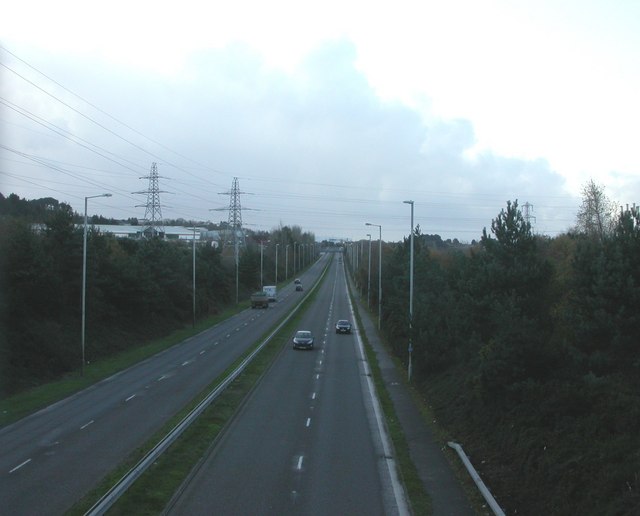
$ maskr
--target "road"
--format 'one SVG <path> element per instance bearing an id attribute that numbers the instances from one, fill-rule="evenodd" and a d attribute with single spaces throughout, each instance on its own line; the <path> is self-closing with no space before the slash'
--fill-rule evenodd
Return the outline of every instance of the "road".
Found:
<path id="1" fill-rule="evenodd" d="M 107 474 L 147 440 L 251 346 L 307 293 L 295 291 L 291 283 L 279 293 L 279 301 L 266 310 L 246 310 L 216 326 L 85 390 L 0 430 L 0 514 L 62 514 L 94 487 Z M 318 277 L 328 258 L 324 256 L 300 277 L 305 285 L 311 285 Z"/>
<path id="2" fill-rule="evenodd" d="M 342 263 L 335 261 L 311 308 L 306 311 L 298 329 L 310 329 L 316 337 L 316 348 L 310 351 L 294 350 L 289 346 L 282 352 L 207 458 L 193 474 L 169 509 L 171 514 L 209 515 L 268 514 L 347 514 L 352 515 L 407 514 L 404 495 L 390 464 L 391 458 L 381 435 L 381 422 L 376 416 L 374 399 L 371 394 L 371 381 L 357 334 L 335 335 L 335 322 L 342 318 L 353 319 L 346 290 L 346 280 Z"/>

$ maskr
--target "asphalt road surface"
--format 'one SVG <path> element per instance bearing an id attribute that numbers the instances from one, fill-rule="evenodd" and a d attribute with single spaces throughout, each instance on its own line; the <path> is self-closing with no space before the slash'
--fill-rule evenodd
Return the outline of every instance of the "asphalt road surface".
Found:
<path id="1" fill-rule="evenodd" d="M 293 350 L 289 343 L 266 374 L 222 437 L 212 448 L 209 455 L 193 473 L 169 508 L 170 514 L 211 515 L 259 514 L 264 515 L 300 514 L 309 515 L 344 514 L 354 515 L 407 514 L 405 498 L 385 447 L 381 424 L 375 413 L 375 402 L 370 391 L 370 379 L 357 335 L 336 335 L 335 324 L 338 319 L 353 319 L 348 299 L 343 265 L 335 260 L 318 294 L 297 329 L 312 330 L 316 339 L 314 350 Z"/>
<path id="2" fill-rule="evenodd" d="M 0 514 L 62 514 L 96 485 L 108 473 L 147 440 L 219 375 L 281 317 L 301 300 L 306 292 L 295 292 L 292 281 L 278 296 L 279 301 L 266 310 L 247 310 L 214 327 L 85 390 L 0 430 Z M 328 258 L 324 256 L 302 275 L 303 284 L 310 285 L 317 279 Z"/>

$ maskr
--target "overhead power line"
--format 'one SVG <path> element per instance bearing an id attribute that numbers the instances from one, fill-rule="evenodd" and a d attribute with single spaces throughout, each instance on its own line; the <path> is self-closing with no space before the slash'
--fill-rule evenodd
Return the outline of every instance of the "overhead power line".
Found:
<path id="1" fill-rule="evenodd" d="M 0 96 L 0 104 L 4 105 L 25 117 L 39 124 L 62 137 L 100 156 L 116 164 L 133 172 L 138 173 L 136 170 L 104 154 L 105 153 L 127 162 L 134 166 L 138 166 L 137 164 L 110 151 L 92 143 L 87 140 L 76 135 L 56 125 L 5 99 Z"/>
<path id="2" fill-rule="evenodd" d="M 0 48 L 31 69 L 75 97 L 112 120 L 152 143 L 178 156 L 202 167 L 209 171 L 225 175 L 225 173 L 190 158 L 151 138 L 82 97 L 52 78 L 12 52 L 0 44 Z M 55 100 L 59 102 L 79 115 L 116 137 L 156 159 L 165 163 L 189 175 L 203 179 L 195 175 L 181 167 L 162 158 L 117 133 L 70 105 L 5 64 L 0 61 L 0 65 L 34 87 Z"/>

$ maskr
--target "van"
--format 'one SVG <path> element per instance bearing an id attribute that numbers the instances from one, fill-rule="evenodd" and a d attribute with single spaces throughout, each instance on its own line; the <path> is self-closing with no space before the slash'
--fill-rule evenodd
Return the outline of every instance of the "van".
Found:
<path id="1" fill-rule="evenodd" d="M 277 287 L 275 286 L 264 286 L 263 288 L 263 292 L 266 293 L 269 302 L 273 302 L 277 301 Z"/>

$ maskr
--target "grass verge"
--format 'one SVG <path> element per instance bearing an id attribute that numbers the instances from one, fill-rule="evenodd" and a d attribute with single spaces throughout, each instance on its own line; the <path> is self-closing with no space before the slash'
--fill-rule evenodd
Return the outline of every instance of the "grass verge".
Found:
<path id="1" fill-rule="evenodd" d="M 248 302 L 244 302 L 216 315 L 199 321 L 194 328 L 190 326 L 177 330 L 165 337 L 91 364 L 86 367 L 84 376 L 80 376 L 80 371 L 72 372 L 59 380 L 45 384 L 23 392 L 0 401 L 0 428 L 65 398 L 88 387 L 164 350 L 225 320 L 248 307 Z"/>

